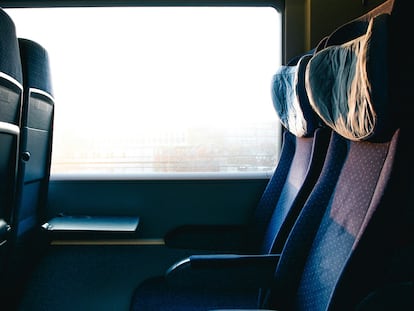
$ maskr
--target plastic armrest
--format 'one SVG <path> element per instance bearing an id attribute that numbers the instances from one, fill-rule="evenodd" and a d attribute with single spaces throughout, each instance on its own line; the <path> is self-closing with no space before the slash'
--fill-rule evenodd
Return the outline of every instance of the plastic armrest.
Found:
<path id="1" fill-rule="evenodd" d="M 193 287 L 198 286 L 204 288 L 212 287 L 213 288 L 265 288 L 269 287 L 273 279 L 274 272 L 280 256 L 278 254 L 266 255 L 243 255 L 221 254 L 219 255 L 194 255 L 187 258 L 170 267 L 166 273 L 167 282 L 171 285 L 177 287 Z"/>

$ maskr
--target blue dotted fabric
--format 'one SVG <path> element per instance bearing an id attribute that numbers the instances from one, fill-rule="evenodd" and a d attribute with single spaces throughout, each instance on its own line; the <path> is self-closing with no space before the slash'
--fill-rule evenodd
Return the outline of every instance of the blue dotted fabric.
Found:
<path id="1" fill-rule="evenodd" d="M 372 219 L 382 214 L 383 196 L 392 185 L 389 178 L 393 170 L 393 163 L 395 151 L 395 142 L 399 140 L 397 134 L 390 143 L 350 142 L 334 134 L 328 154 L 327 161 L 321 176 L 291 233 L 284 249 L 275 274 L 275 286 L 268 295 L 267 307 L 285 310 L 328 310 L 333 301 L 339 283 L 344 276 L 349 263 L 359 245 L 359 241 L 365 237 L 367 227 L 371 224 L 370 238 L 384 237 L 386 230 L 395 230 L 395 223 L 376 223 L 372 226 Z M 376 264 L 384 259 L 374 255 L 380 252 L 377 243 L 370 241 L 368 245 L 374 250 L 371 255 Z M 358 292 L 357 288 L 364 288 L 364 283 L 369 284 L 370 280 L 362 278 L 355 287 L 355 292 Z M 349 301 L 353 301 L 352 292 L 348 292 Z M 361 263 L 369 259 L 369 251 Z M 354 260 L 353 265 L 358 266 L 358 262 Z"/>

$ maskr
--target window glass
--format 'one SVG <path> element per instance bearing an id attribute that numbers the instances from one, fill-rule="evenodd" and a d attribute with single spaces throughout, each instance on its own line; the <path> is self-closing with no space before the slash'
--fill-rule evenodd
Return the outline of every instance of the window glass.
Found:
<path id="1" fill-rule="evenodd" d="M 272 172 L 277 161 L 280 135 L 279 122 L 271 102 L 270 81 L 281 61 L 281 14 L 271 7 L 112 7 L 107 8 L 54 8 L 10 9 L 6 10 L 15 22 L 17 35 L 38 42 L 48 51 L 51 64 L 55 105 L 52 164 L 51 170 L 52 176 L 58 174 L 118 174 Z"/>

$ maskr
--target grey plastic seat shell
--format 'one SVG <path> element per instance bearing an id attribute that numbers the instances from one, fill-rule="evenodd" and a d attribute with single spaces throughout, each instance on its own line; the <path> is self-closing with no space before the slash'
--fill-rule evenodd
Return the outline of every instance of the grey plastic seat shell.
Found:
<path id="1" fill-rule="evenodd" d="M 17 173 L 16 192 L 16 198 L 12 216 L 12 229 L 10 237 L 10 247 L 6 265 L 6 276 L 8 280 L 6 294 L 9 305 L 15 305 L 18 301 L 27 277 L 42 255 L 47 246 L 47 239 L 44 235 L 41 226 L 44 221 L 44 216 L 45 211 L 50 173 L 54 109 L 54 103 L 48 53 L 40 44 L 28 39 L 18 38 L 19 49 L 22 67 L 23 87 L 22 112 L 19 141 L 20 147 Z"/>
<path id="2" fill-rule="evenodd" d="M 15 196 L 17 172 L 17 160 L 19 147 L 22 94 L 22 72 L 15 26 L 12 20 L 4 11 L 0 9 L 0 115 L 0 232 L 1 236 L 0 245 L 4 247 L 10 236 L 12 212 L 15 202 Z"/>
<path id="3" fill-rule="evenodd" d="M 24 94 L 23 100 L 19 166 L 18 177 L 17 205 L 14 214 L 14 225 L 16 229 L 15 235 L 17 239 L 42 224 L 45 220 L 42 216 L 46 202 L 50 172 L 54 113 L 54 102 L 50 69 L 48 52 L 42 46 L 31 40 L 18 38 L 22 65 Z"/>

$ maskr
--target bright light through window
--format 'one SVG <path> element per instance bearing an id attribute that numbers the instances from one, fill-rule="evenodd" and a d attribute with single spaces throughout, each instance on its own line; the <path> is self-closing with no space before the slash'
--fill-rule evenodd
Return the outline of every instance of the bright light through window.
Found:
<path id="1" fill-rule="evenodd" d="M 142 7 L 112 8 L 78 8 L 6 9 L 15 22 L 17 35 L 38 42 L 49 52 L 55 101 L 55 111 L 52 174 L 97 174 L 101 173 L 138 174 L 144 173 L 267 172 L 273 170 L 278 158 L 279 122 L 272 106 L 270 88 L 271 77 L 281 63 L 281 15 L 275 9 L 263 7 L 236 8 Z"/>

